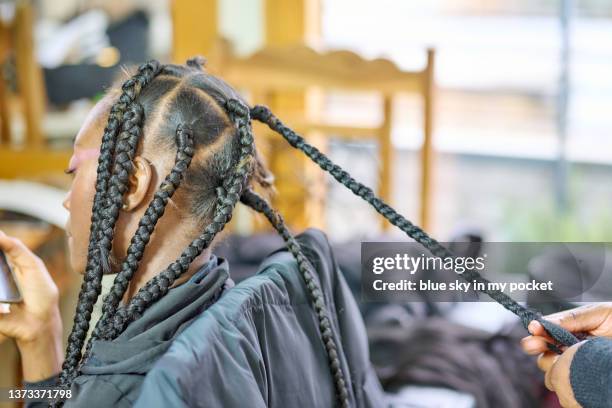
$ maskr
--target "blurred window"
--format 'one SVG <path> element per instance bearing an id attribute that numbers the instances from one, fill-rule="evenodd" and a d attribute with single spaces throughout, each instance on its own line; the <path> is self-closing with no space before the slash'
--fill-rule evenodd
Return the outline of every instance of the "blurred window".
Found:
<path id="1" fill-rule="evenodd" d="M 553 159 L 557 152 L 557 99 L 561 69 L 562 34 L 560 18 L 561 0 L 467 1 L 406 1 L 323 0 L 323 42 L 325 47 L 351 49 L 367 57 L 388 57 L 405 69 L 420 68 L 424 63 L 424 48 L 431 46 L 437 50 L 436 79 L 439 87 L 436 128 L 436 148 L 446 151 Z M 570 24 L 569 104 L 567 114 L 567 152 L 570 159 L 589 162 L 612 162 L 612 117 L 609 113 L 612 103 L 612 2 L 601 0 L 573 1 Z M 417 147 L 422 143 L 417 100 L 402 99 L 399 106 L 418 111 L 414 116 L 406 115 L 397 121 L 394 134 L 395 144 L 405 147 Z"/>

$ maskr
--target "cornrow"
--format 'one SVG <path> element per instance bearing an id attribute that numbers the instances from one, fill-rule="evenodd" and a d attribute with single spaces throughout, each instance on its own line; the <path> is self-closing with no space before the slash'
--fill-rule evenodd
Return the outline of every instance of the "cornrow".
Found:
<path id="1" fill-rule="evenodd" d="M 145 248 L 148 243 L 158 221 L 164 214 L 167 203 L 179 186 L 185 172 L 191 162 L 194 152 L 192 132 L 188 125 L 178 125 L 176 132 L 177 151 L 174 166 L 159 187 L 140 221 L 136 232 L 132 238 L 127 250 L 127 254 L 120 271 L 115 277 L 113 285 L 105 298 L 102 309 L 102 315 L 92 335 L 92 339 L 98 338 L 99 334 L 104 331 L 104 324 L 114 312 L 116 308 L 126 291 L 132 276 L 138 268 L 142 259 Z"/>
<path id="2" fill-rule="evenodd" d="M 111 173 L 111 168 L 115 153 L 115 139 L 123 123 L 124 116 L 138 95 L 141 89 L 149 83 L 159 72 L 159 64 L 155 61 L 151 61 L 140 66 L 135 76 L 123 84 L 121 94 L 110 110 L 108 121 L 103 134 L 97 170 L 96 187 L 92 209 L 92 214 L 86 267 L 77 304 L 73 327 L 69 336 L 65 359 L 63 364 L 59 382 L 60 386 L 68 388 L 74 377 L 76 369 L 81 359 L 83 346 L 89 327 L 89 323 L 94 305 L 101 291 L 102 270 L 99 262 L 100 256 L 100 246 L 98 245 L 102 220 L 105 218 L 104 207 L 106 203 Z M 62 404 L 61 400 L 58 405 Z"/>
<path id="3" fill-rule="evenodd" d="M 217 201 L 212 222 L 206 226 L 204 232 L 187 247 L 178 259 L 144 285 L 133 297 L 127 306 L 119 307 L 111 320 L 103 338 L 109 340 L 116 338 L 129 323 L 141 316 L 144 310 L 150 305 L 166 294 L 169 289 L 180 276 L 185 273 L 195 258 L 205 249 L 209 247 L 215 237 L 231 219 L 233 210 L 252 171 L 253 139 L 249 115 L 249 109 L 238 100 L 231 99 L 225 104 L 230 117 L 236 125 L 240 144 L 240 152 L 237 163 L 232 173 L 217 190 Z"/>
<path id="4" fill-rule="evenodd" d="M 250 189 L 246 189 L 242 194 L 241 198 L 241 202 L 258 212 L 264 215 L 283 238 L 287 247 L 297 261 L 298 268 L 304 280 L 319 322 L 318 328 L 329 360 L 329 365 L 336 390 L 338 401 L 341 407 L 349 407 L 348 392 L 346 386 L 346 382 L 338 356 L 338 348 L 331 328 L 331 324 L 322 293 L 312 271 L 313 268 L 311 264 L 303 253 L 299 244 L 290 232 L 286 226 L 281 215 L 270 206 L 265 200 Z"/>
<path id="5" fill-rule="evenodd" d="M 370 188 L 358 182 L 348 173 L 313 146 L 307 143 L 302 137 L 286 126 L 265 106 L 257 105 L 250 110 L 252 118 L 264 123 L 271 129 L 279 134 L 292 146 L 301 151 L 321 168 L 332 175 L 336 180 L 367 202 L 385 218 L 427 249 L 434 255 L 442 258 L 455 257 L 451 252 L 417 226 L 413 224 L 378 197 L 374 193 Z M 460 275 L 468 282 L 475 281 L 484 283 L 485 290 L 481 290 L 504 307 L 519 317 L 526 329 L 530 321 L 535 320 L 539 321 L 558 344 L 570 346 L 580 341 L 573 334 L 561 327 L 543 319 L 541 314 L 521 305 L 499 290 L 489 289 L 489 281 L 474 270 L 469 270 Z M 552 349 L 557 352 L 560 350 L 557 345 L 552 345 Z"/>

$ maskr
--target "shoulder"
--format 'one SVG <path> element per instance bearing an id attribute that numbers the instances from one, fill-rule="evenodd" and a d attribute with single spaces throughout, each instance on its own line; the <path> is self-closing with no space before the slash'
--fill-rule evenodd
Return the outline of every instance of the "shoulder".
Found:
<path id="1" fill-rule="evenodd" d="M 297 235 L 296 238 L 300 244 L 319 252 L 326 253 L 331 253 L 331 247 L 329 239 L 325 233 L 321 230 L 314 228 L 308 228 L 303 232 Z"/>
<path id="2" fill-rule="evenodd" d="M 311 344 L 319 340 L 310 336 L 314 322 L 311 317 L 309 299 L 305 294 L 295 260 L 287 251 L 280 250 L 267 257 L 256 275 L 242 281 L 228 291 L 215 303 L 190 324 L 173 342 L 170 348 L 147 375 L 143 391 L 149 392 L 149 396 L 142 395 L 138 406 L 145 406 L 155 392 L 160 389 L 169 390 L 168 395 L 175 395 L 185 399 L 176 406 L 190 406 L 201 397 L 209 401 L 219 402 L 219 406 L 240 406 L 240 402 L 251 401 L 253 406 L 266 406 L 270 389 L 270 368 L 274 367 L 273 372 L 289 373 L 292 367 L 314 366 L 308 372 L 297 371 L 274 382 L 297 388 L 299 384 L 307 384 L 307 373 L 323 371 L 325 358 L 323 351 Z M 314 350 L 318 353 L 316 358 L 305 353 L 294 353 L 293 350 Z M 318 233 L 303 234 L 309 240 L 318 241 Z M 223 373 L 227 380 L 221 382 L 217 375 L 209 375 L 204 373 Z"/>
<path id="3" fill-rule="evenodd" d="M 323 265 L 329 265 L 335 262 L 331 245 L 327 236 L 323 231 L 315 228 L 309 228 L 295 236 L 296 240 L 299 244 L 302 252 L 317 269 Z M 296 261 L 291 253 L 283 246 L 267 256 L 261 264 L 257 274 L 269 273 L 276 268 L 283 272 L 288 268 L 293 270 L 297 268 Z"/>

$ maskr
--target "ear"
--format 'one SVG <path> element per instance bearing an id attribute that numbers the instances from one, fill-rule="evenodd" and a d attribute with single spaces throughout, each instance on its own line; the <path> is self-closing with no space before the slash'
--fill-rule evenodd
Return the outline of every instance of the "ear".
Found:
<path id="1" fill-rule="evenodd" d="M 151 165 L 146 159 L 140 156 L 136 156 L 133 162 L 134 168 L 132 173 L 129 178 L 128 184 L 129 184 L 128 190 L 124 198 L 122 210 L 125 211 L 130 211 L 136 208 L 142 204 L 146 197 L 150 187 L 153 177 Z"/>

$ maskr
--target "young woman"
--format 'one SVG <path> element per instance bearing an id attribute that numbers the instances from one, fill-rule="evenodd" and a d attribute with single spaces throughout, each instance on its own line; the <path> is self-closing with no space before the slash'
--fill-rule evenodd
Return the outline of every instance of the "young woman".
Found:
<path id="1" fill-rule="evenodd" d="M 181 331 L 226 293 L 233 284 L 229 278 L 227 262 L 210 254 L 211 246 L 231 217 L 234 207 L 239 200 L 265 214 L 284 237 L 308 286 L 316 317 L 317 340 L 324 350 L 333 392 L 324 395 L 329 404 L 348 405 L 349 397 L 337 345 L 337 334 L 327 314 L 323 296 L 314 279 L 310 265 L 276 213 L 252 189 L 256 185 L 267 188 L 269 175 L 258 160 L 251 131 L 250 110 L 237 93 L 223 81 L 204 72 L 200 60 L 195 59 L 182 66 L 147 62 L 118 89 L 114 89 L 92 109 L 74 141 L 74 151 L 67 172 L 73 176 L 72 186 L 63 204 L 71 215 L 66 226 L 72 268 L 84 274 L 72 331 L 69 337 L 66 353 L 62 353 L 62 326 L 58 308 L 58 292 L 43 263 L 19 241 L 0 232 L 0 246 L 13 266 L 23 294 L 23 303 L 12 305 L 10 313 L 0 315 L 0 334 L 15 338 L 22 357 L 23 377 L 28 387 L 58 386 L 72 391 L 64 403 L 79 406 L 130 406 L 136 401 L 144 377 Z M 86 344 L 92 309 L 101 291 L 101 276 L 110 273 L 117 274 L 110 292 L 104 299 L 102 315 Z M 318 398 L 314 387 L 308 397 Z M 202 366 L 202 375 L 213 376 Z"/>

